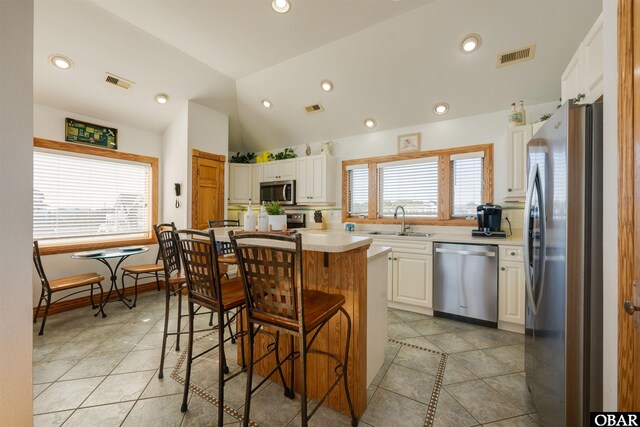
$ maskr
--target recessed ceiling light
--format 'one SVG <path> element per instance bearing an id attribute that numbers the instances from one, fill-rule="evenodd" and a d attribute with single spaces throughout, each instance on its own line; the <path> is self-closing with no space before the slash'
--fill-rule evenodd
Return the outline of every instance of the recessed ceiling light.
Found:
<path id="1" fill-rule="evenodd" d="M 442 115 L 446 114 L 449 110 L 449 105 L 446 103 L 442 102 L 436 104 L 433 109 L 433 112 L 438 115 Z"/>
<path id="2" fill-rule="evenodd" d="M 365 120 L 364 123 L 367 128 L 372 128 L 376 127 L 377 123 L 374 119 L 370 118 L 369 118 Z"/>
<path id="3" fill-rule="evenodd" d="M 328 92 L 332 91 L 333 89 L 333 84 L 332 82 L 328 80 L 325 80 L 321 82 L 321 87 L 323 91 Z"/>
<path id="4" fill-rule="evenodd" d="M 53 66 L 57 68 L 63 70 L 67 70 L 73 67 L 73 61 L 69 58 L 63 55 L 59 54 L 56 54 L 49 57 L 50 61 Z"/>
<path id="5" fill-rule="evenodd" d="M 168 95 L 161 93 L 162 94 L 158 94 L 155 96 L 155 100 L 160 104 L 166 104 L 169 100 L 169 99 Z"/>
<path id="6" fill-rule="evenodd" d="M 269 100 L 265 99 L 264 98 L 261 102 L 264 108 L 266 109 L 270 109 L 272 108 L 272 104 Z"/>
<path id="7" fill-rule="evenodd" d="M 272 6 L 273 10 L 279 13 L 287 13 L 290 9 L 290 4 L 288 0 L 273 0 L 272 2 Z"/>
<path id="8" fill-rule="evenodd" d="M 464 37 L 460 45 L 460 48 L 463 53 L 469 53 L 473 52 L 479 48 L 481 44 L 481 37 L 477 34 L 473 33 Z"/>

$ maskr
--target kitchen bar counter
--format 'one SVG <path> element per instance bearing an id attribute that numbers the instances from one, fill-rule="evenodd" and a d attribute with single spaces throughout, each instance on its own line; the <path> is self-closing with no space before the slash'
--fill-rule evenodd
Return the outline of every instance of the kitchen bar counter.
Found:
<path id="1" fill-rule="evenodd" d="M 369 381 L 367 377 L 368 355 L 369 346 L 367 342 L 368 330 L 368 251 L 372 238 L 345 234 L 329 234 L 316 231 L 302 231 L 302 255 L 304 288 L 331 293 L 344 295 L 346 300 L 344 307 L 351 317 L 352 325 L 348 367 L 348 383 L 356 415 L 360 417 L 366 408 L 366 392 Z M 335 364 L 328 358 L 312 355 L 308 358 L 307 373 L 307 389 L 309 399 L 317 399 L 324 395 L 335 378 L 333 369 Z M 312 348 L 336 354 L 342 359 L 347 336 L 347 320 L 341 315 L 333 318 L 322 330 L 314 342 Z M 324 404 L 346 415 L 349 411 L 343 387 L 341 383 L 330 395 Z M 254 356 L 256 361 L 266 352 L 266 347 L 273 341 L 262 334 L 257 334 L 254 348 Z M 267 375 L 275 366 L 275 357 L 271 356 L 255 365 L 255 372 L 259 375 Z M 220 241 L 229 241 L 228 232 L 235 228 L 220 228 L 215 230 L 216 239 Z M 376 354 L 371 363 L 383 362 L 384 354 L 384 344 L 374 346 Z M 382 261 L 381 266 L 386 268 L 385 250 L 375 249 L 371 260 Z M 288 337 L 280 340 L 280 355 L 288 354 L 290 345 Z M 299 393 L 301 376 L 298 360 L 296 360 L 295 389 Z M 386 296 L 386 282 L 380 282 L 376 293 Z M 237 361 L 241 363 L 241 353 L 246 347 L 246 338 L 238 349 Z M 376 307 L 376 311 L 384 310 L 386 315 L 386 299 L 376 298 L 383 303 L 384 307 Z M 285 366 L 284 370 L 285 378 L 289 381 L 289 367 Z M 275 382 L 281 382 L 277 374 L 269 378 Z M 269 241 L 269 246 L 276 246 L 279 242 Z M 386 339 L 386 331 L 380 331 L 382 337 Z M 299 348 L 297 339 L 294 347 Z"/>

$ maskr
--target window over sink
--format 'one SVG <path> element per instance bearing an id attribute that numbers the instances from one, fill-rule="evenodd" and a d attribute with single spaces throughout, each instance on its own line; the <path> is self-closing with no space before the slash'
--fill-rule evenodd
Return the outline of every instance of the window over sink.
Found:
<path id="1" fill-rule="evenodd" d="M 405 208 L 407 223 L 430 225 L 475 225 L 476 206 L 493 200 L 493 144 L 486 144 L 447 149 L 343 161 L 343 221 L 367 223 L 395 223 L 401 220 L 393 218 L 396 206 L 400 205 Z"/>

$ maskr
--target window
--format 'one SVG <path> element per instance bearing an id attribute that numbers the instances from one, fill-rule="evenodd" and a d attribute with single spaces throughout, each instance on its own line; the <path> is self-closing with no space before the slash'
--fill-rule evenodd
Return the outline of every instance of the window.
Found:
<path id="1" fill-rule="evenodd" d="M 398 205 L 404 206 L 406 217 L 437 217 L 438 211 L 438 158 L 424 158 L 420 159 L 378 164 L 379 172 L 379 212 L 381 217 L 392 217 Z"/>
<path id="2" fill-rule="evenodd" d="M 348 198 L 348 206 L 347 208 L 350 216 L 361 217 L 368 217 L 368 190 L 369 176 L 368 166 L 366 165 L 357 165 L 347 169 L 347 177 L 349 193 Z"/>
<path id="3" fill-rule="evenodd" d="M 456 217 L 476 216 L 477 206 L 483 204 L 483 171 L 484 167 L 483 162 L 484 153 L 481 152 L 477 153 L 469 153 L 454 155 L 451 156 L 452 186 L 452 205 L 451 216 Z"/>
<path id="4" fill-rule="evenodd" d="M 402 220 L 393 218 L 397 206 L 404 206 L 407 223 L 430 225 L 455 225 L 470 226 L 475 224 L 471 217 L 476 215 L 477 205 L 493 201 L 493 144 L 487 144 L 455 148 L 343 161 L 343 203 L 342 220 L 363 223 L 397 223 Z M 367 202 L 374 197 L 377 202 L 372 206 Z"/>
<path id="5" fill-rule="evenodd" d="M 102 149 L 41 140 L 36 140 L 34 155 L 33 220 L 33 238 L 40 241 L 43 247 L 52 246 L 58 248 L 73 245 L 73 250 L 86 246 L 90 248 L 116 246 L 124 240 L 128 242 L 151 239 L 155 211 L 154 206 L 157 199 L 155 186 L 157 169 L 157 159 L 107 151 Z M 100 245 L 110 241 L 108 246 Z"/>

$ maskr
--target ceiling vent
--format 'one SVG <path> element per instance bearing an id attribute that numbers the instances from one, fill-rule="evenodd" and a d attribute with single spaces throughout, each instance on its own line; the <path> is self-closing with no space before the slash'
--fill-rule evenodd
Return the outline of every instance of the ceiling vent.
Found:
<path id="1" fill-rule="evenodd" d="M 514 50 L 503 52 L 498 54 L 497 61 L 497 67 L 502 67 L 508 65 L 533 59 L 534 58 L 536 45 L 534 44 L 525 47 Z"/>
<path id="2" fill-rule="evenodd" d="M 135 83 L 133 82 L 117 76 L 113 74 L 106 72 L 104 81 L 109 84 L 113 85 L 126 90 L 132 89 Z"/>
<path id="3" fill-rule="evenodd" d="M 322 105 L 320 104 L 312 104 L 314 105 L 309 105 L 304 107 L 306 112 L 309 113 L 316 113 L 324 111 L 324 109 Z"/>

